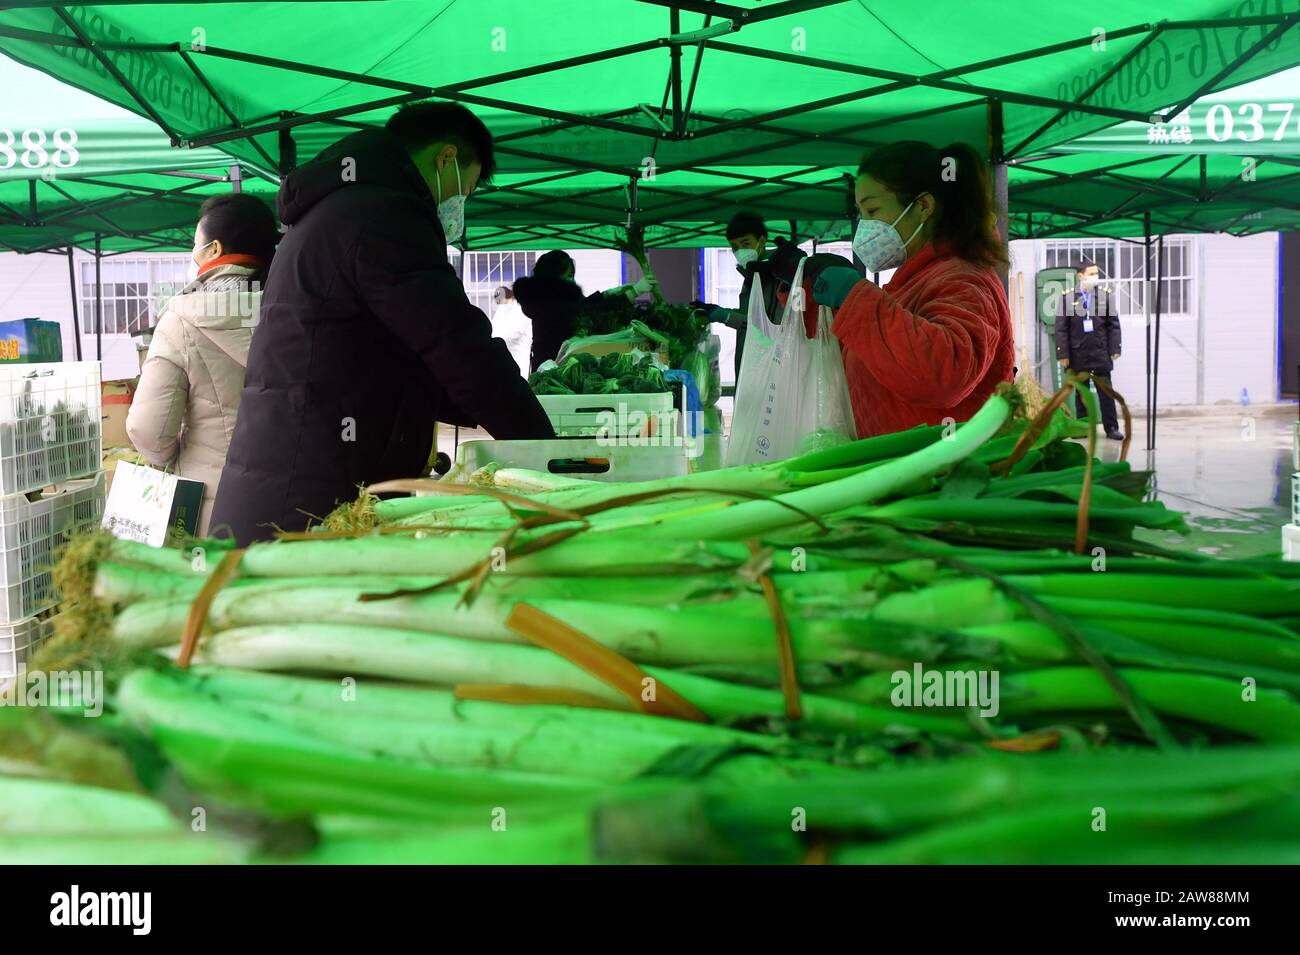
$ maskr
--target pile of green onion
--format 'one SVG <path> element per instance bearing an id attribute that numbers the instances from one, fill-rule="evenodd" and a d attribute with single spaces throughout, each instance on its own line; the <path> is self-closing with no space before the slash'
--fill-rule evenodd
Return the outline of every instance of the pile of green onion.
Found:
<path id="1" fill-rule="evenodd" d="M 967 424 L 890 434 L 771 464 L 619 486 L 498 470 L 497 488 L 377 501 L 356 531 L 295 535 L 236 554 L 216 540 L 164 551 L 98 537 L 75 542 L 60 569 L 64 630 L 43 657 L 50 668 L 91 661 L 110 671 L 110 737 L 172 769 L 197 798 L 270 820 L 312 820 L 314 843 L 292 849 L 308 861 L 796 861 L 1066 861 L 1190 859 L 1177 833 L 1212 819 L 1240 834 L 1241 860 L 1268 858 L 1267 826 L 1295 818 L 1300 790 L 1300 567 L 1271 560 L 1228 561 L 1168 552 L 1145 542 L 1146 531 L 1180 529 L 1182 516 L 1146 498 L 1148 474 L 1088 460 L 1072 423 L 1058 417 L 1036 438 L 997 396 Z M 998 675 L 995 713 L 973 705 L 899 706 L 897 682 L 918 669 L 949 681 L 974 671 Z M 1109 806 L 1117 838 L 1090 840 L 1089 812 Z M 493 840 L 498 812 L 518 838 Z M 794 807 L 807 811 L 807 829 L 790 828 Z M 1274 857 L 1293 857 L 1299 845 L 1281 842 Z M 1254 766 L 1234 781 L 1227 766 Z"/>

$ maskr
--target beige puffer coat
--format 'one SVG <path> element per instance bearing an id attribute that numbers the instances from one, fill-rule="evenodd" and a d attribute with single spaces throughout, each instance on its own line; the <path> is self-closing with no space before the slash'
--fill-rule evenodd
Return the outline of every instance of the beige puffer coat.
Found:
<path id="1" fill-rule="evenodd" d="M 152 465 L 204 483 L 204 495 L 198 534 L 207 534 L 210 513 L 235 425 L 253 328 L 260 308 L 261 292 L 249 290 L 250 268 L 224 264 L 202 275 L 168 302 L 156 326 L 126 422 L 127 433 L 135 447 Z"/>

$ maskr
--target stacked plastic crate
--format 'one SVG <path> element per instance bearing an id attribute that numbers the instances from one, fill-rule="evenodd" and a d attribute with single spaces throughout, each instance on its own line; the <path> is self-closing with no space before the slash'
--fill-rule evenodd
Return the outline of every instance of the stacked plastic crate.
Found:
<path id="1" fill-rule="evenodd" d="M 51 572 L 60 547 L 75 529 L 99 525 L 104 508 L 105 482 L 101 467 L 101 401 L 99 367 L 96 361 L 0 366 L 0 679 L 15 675 L 48 630 L 47 619 L 57 600 Z"/>

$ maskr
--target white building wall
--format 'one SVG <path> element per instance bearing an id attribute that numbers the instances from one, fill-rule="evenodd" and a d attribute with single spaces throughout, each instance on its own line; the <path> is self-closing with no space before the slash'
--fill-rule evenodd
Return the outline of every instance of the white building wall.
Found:
<path id="1" fill-rule="evenodd" d="M 62 328 L 63 360 L 76 360 L 73 312 L 66 254 L 35 253 L 24 255 L 0 252 L 0 321 L 34 318 L 58 322 Z M 102 338 L 103 366 L 101 372 L 103 380 L 129 379 L 139 375 L 139 364 L 134 340 L 126 334 L 105 334 Z M 77 318 L 82 334 L 82 360 L 95 360 L 94 314 L 84 314 L 79 300 Z M 76 251 L 73 258 L 79 277 L 83 262 L 94 263 L 93 255 Z"/>
<path id="2" fill-rule="evenodd" d="M 1201 237 L 1201 311 L 1204 321 L 1205 355 L 1203 397 L 1205 403 L 1238 402 L 1245 388 L 1252 402 L 1270 402 L 1278 400 L 1279 263 L 1277 233 L 1266 233 L 1241 239 L 1217 234 Z"/>
<path id="3" fill-rule="evenodd" d="M 1238 402 L 1245 388 L 1252 402 L 1275 402 L 1279 397 L 1277 340 L 1278 330 L 1278 238 L 1276 232 L 1241 238 L 1220 234 L 1191 236 L 1193 287 L 1189 307 L 1182 313 L 1162 313 L 1160 332 L 1158 406 Z M 1035 365 L 1035 336 L 1043 332 L 1036 324 L 1035 275 L 1045 262 L 1044 243 L 1039 240 L 1018 240 L 1010 243 L 1012 316 L 1019 345 L 1023 332 L 1014 307 L 1017 294 L 1024 310 L 1025 353 L 1030 365 Z M 1146 316 L 1137 314 L 1122 316 L 1123 347 L 1112 378 L 1117 389 L 1135 410 L 1146 406 L 1147 335 Z M 1037 367 L 1041 383 L 1050 383 L 1051 342 L 1045 335 Z M 1017 287 L 1017 274 L 1024 276 Z"/>
<path id="4" fill-rule="evenodd" d="M 1278 400 L 1278 237 L 1274 232 L 1242 239 L 1220 234 L 1193 237 L 1195 284 L 1192 313 L 1162 317 L 1159 405 L 1238 402 L 1244 388 L 1254 403 Z M 35 318 L 61 323 L 65 359 L 75 357 L 67 263 L 65 255 L 0 253 L 0 321 Z M 1019 274 L 1026 359 L 1034 365 L 1037 328 L 1034 277 L 1043 259 L 1040 241 L 1022 240 L 1011 242 L 1011 284 L 1014 299 Z M 1145 406 L 1145 323 L 1141 314 L 1123 320 L 1124 350 L 1114 376 L 1115 385 L 1135 409 Z M 620 255 L 603 250 L 572 250 L 579 282 L 588 293 L 621 284 Z M 104 335 L 105 379 L 132 377 L 138 373 L 133 342 L 127 335 Z M 83 336 L 83 356 L 90 360 L 95 356 L 94 333 Z M 1045 364 L 1053 358 L 1045 342 L 1039 380 L 1050 381 Z M 93 316 L 79 315 L 83 331 L 93 323 Z M 1012 314 L 1018 343 L 1022 332 L 1014 307 Z M 77 264 L 93 258 L 77 252 Z"/>

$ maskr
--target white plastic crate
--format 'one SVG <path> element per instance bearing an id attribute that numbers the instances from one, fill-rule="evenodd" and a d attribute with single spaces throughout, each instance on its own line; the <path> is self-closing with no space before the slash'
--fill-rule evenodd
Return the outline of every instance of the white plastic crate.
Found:
<path id="1" fill-rule="evenodd" d="M 672 438 L 677 432 L 678 413 L 675 409 L 671 392 L 594 395 L 540 395 L 538 399 L 557 434 L 563 436 L 594 436 L 604 434 L 613 437 L 626 437 L 636 435 L 652 435 Z"/>
<path id="2" fill-rule="evenodd" d="M 99 362 L 71 362 L 52 364 L 0 365 L 0 495 L 20 494 L 96 473 L 100 467 L 102 432 Z"/>
<path id="3" fill-rule="evenodd" d="M 29 618 L 11 623 L 0 623 L 0 680 L 16 676 L 20 667 L 25 666 L 30 657 L 44 640 L 48 637 L 52 629 L 48 620 Z"/>
<path id="4" fill-rule="evenodd" d="M 593 438 L 558 438 L 549 440 L 519 441 L 466 441 L 459 446 L 455 464 L 444 480 L 466 482 L 475 471 L 491 464 L 507 467 L 522 468 L 586 479 L 609 482 L 633 482 L 681 475 L 687 473 L 687 460 L 680 445 L 668 443 L 643 447 L 631 446 L 611 446 Z"/>
<path id="5" fill-rule="evenodd" d="M 57 550 L 72 530 L 85 527 L 98 527 L 103 514 L 105 495 L 105 475 L 100 471 L 94 478 L 65 484 L 59 492 L 36 501 L 28 501 L 24 495 L 0 496 L 0 621 L 18 621 L 53 606 L 56 600 L 51 573 Z"/>
<path id="6" fill-rule="evenodd" d="M 1284 559 L 1290 561 L 1300 561 L 1300 525 L 1295 524 L 1283 525 L 1282 532 L 1282 551 Z"/>

